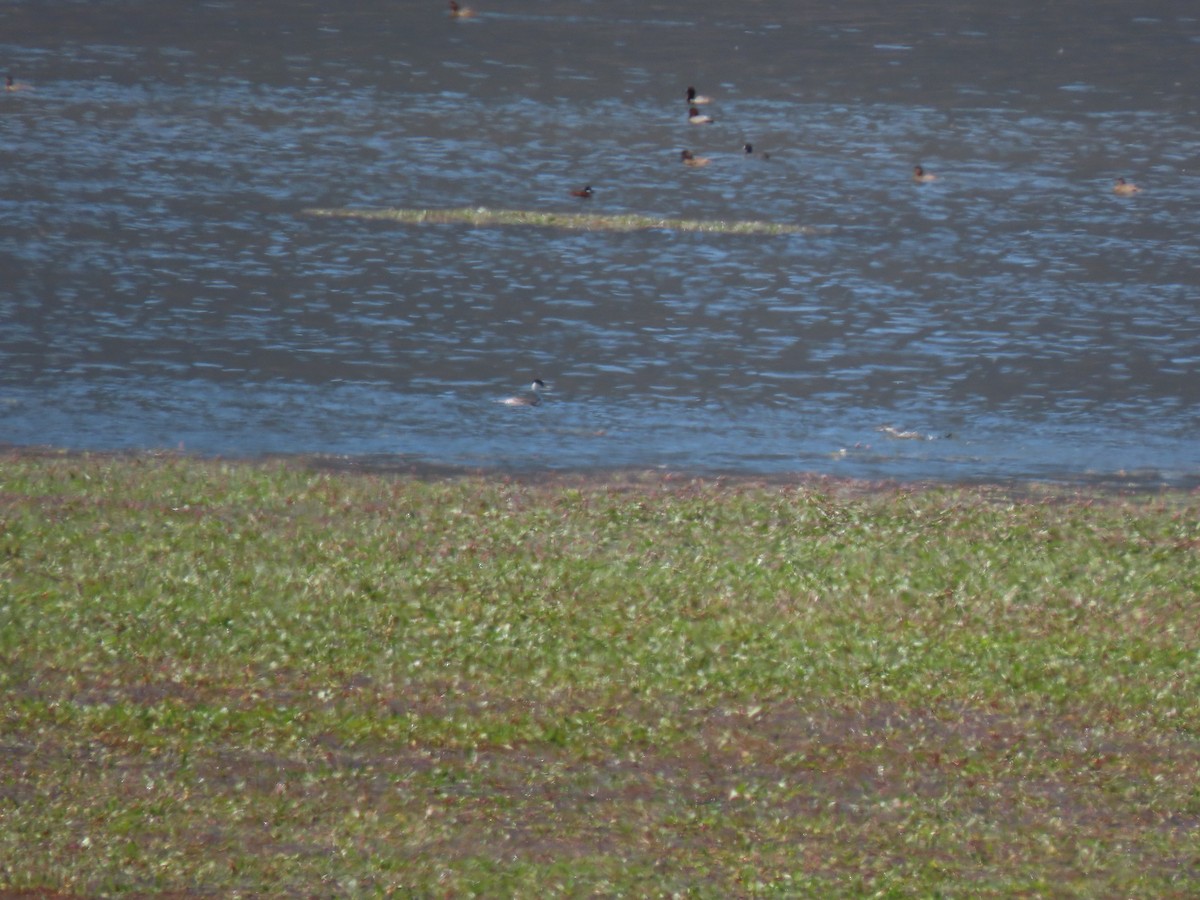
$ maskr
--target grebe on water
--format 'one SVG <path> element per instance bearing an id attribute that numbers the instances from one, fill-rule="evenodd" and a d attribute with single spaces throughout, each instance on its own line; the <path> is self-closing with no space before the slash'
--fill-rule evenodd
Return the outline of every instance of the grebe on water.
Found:
<path id="1" fill-rule="evenodd" d="M 497 401 L 503 405 L 513 407 L 534 406 L 539 405 L 541 401 L 539 392 L 546 389 L 545 383 L 539 377 L 531 383 L 528 394 L 516 395 Z"/>

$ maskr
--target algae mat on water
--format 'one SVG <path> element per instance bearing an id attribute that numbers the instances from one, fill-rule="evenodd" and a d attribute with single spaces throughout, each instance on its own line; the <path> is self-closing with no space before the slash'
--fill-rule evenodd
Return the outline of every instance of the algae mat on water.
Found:
<path id="1" fill-rule="evenodd" d="M 386 208 L 382 209 L 330 208 L 311 208 L 304 211 L 311 216 L 389 221 L 404 224 L 458 224 L 482 227 L 517 226 L 551 228 L 570 230 L 627 232 L 645 230 L 663 230 L 731 234 L 751 234 L 772 235 L 820 233 L 823 229 L 801 225 L 749 220 L 741 221 L 679 219 L 635 214 L 590 214 L 521 210 L 504 210 L 481 207 L 465 207 L 449 209 Z"/>

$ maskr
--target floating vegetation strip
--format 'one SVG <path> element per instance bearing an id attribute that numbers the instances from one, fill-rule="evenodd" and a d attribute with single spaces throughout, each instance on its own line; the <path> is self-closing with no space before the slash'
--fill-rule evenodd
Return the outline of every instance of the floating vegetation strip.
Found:
<path id="1" fill-rule="evenodd" d="M 759 221 L 738 221 L 675 219 L 634 214 L 592 214 L 490 209 L 482 207 L 449 209 L 418 209 L 396 208 L 374 209 L 336 208 L 314 208 L 305 210 L 306 215 L 391 221 L 403 224 L 461 224 L 482 227 L 519 226 L 588 231 L 618 231 L 661 230 L 737 234 L 814 234 L 821 230 L 810 226 Z"/>

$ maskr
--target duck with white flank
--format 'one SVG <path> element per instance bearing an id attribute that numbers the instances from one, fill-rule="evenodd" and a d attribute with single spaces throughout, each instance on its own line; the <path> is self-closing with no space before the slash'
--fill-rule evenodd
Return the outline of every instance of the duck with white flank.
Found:
<path id="1" fill-rule="evenodd" d="M 923 184 L 932 182 L 937 180 L 938 176 L 925 171 L 922 165 L 915 165 L 913 171 L 913 180 L 917 183 Z"/>
<path id="2" fill-rule="evenodd" d="M 529 407 L 539 405 L 541 401 L 540 392 L 546 389 L 544 381 L 537 377 L 531 384 L 528 393 L 508 397 L 496 402 L 509 407 Z"/>

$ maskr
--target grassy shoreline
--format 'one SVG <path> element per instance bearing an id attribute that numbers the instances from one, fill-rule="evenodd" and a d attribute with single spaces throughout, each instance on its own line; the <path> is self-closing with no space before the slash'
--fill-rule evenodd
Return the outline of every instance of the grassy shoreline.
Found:
<path id="1" fill-rule="evenodd" d="M 976 487 L 908 487 L 632 477 L 617 479 L 426 478 L 320 470 L 296 463 L 14 452 L 0 454 L 0 683 L 5 699 L 0 754 L 0 890 L 46 890 L 70 894 L 571 895 L 1194 896 L 1200 886 L 1200 496 L 1182 491 L 1142 497 Z"/>

